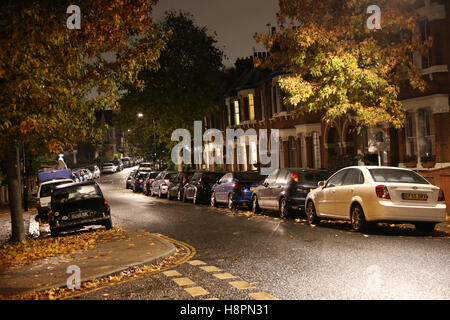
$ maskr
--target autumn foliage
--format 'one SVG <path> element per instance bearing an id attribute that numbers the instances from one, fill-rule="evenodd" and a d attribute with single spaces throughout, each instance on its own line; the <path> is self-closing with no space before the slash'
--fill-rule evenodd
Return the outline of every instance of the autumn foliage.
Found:
<path id="1" fill-rule="evenodd" d="M 278 29 L 274 34 L 264 34 L 256 35 L 256 39 L 271 49 L 271 57 L 268 66 L 281 68 L 286 76 L 279 80 L 280 87 L 288 94 L 285 101 L 297 107 L 297 112 L 320 112 L 324 114 L 324 120 L 328 122 L 347 114 L 351 114 L 359 125 L 373 126 L 380 122 L 388 123 L 397 128 L 403 127 L 405 111 L 399 100 L 400 87 L 409 86 L 415 89 L 424 90 L 426 85 L 421 76 L 421 70 L 414 65 L 412 57 L 413 53 L 422 53 L 431 45 L 431 41 L 421 41 L 417 28 L 419 18 L 411 1 L 405 0 L 381 0 L 376 2 L 365 0 L 351 0 L 347 1 L 333 0 L 279 0 L 280 10 L 278 14 Z M 367 12 L 367 8 L 375 3 L 381 10 L 381 29 L 369 29 L 366 24 L 370 16 Z"/>

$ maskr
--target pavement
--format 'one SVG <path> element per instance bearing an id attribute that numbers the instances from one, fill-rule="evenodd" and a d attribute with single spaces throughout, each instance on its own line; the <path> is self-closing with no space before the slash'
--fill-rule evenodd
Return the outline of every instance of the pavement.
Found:
<path id="1" fill-rule="evenodd" d="M 102 277 L 113 274 L 131 267 L 146 264 L 151 264 L 175 253 L 176 249 L 174 245 L 169 241 L 158 236 L 147 232 L 132 231 L 126 233 L 126 239 L 111 239 L 107 241 L 99 243 L 93 248 L 80 253 L 73 254 L 69 256 L 62 256 L 45 259 L 31 265 L 27 265 L 16 269 L 8 269 L 0 273 L 0 296 L 9 297 L 7 296 L 22 294 L 37 290 L 44 290 L 56 287 L 66 287 L 68 278 L 72 276 L 73 272 L 67 272 L 70 266 L 74 266 L 79 267 L 81 282 Z"/>

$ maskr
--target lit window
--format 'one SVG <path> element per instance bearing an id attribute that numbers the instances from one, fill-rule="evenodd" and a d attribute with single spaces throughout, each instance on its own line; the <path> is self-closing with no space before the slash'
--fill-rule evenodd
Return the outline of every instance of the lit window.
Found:
<path id="1" fill-rule="evenodd" d="M 249 94 L 248 98 L 249 100 L 249 120 L 255 120 L 255 115 L 254 102 L 254 98 L 253 94 Z"/>
<path id="2" fill-rule="evenodd" d="M 239 125 L 240 123 L 239 105 L 239 103 L 236 99 L 234 102 L 234 111 L 235 121 L 235 125 Z"/>

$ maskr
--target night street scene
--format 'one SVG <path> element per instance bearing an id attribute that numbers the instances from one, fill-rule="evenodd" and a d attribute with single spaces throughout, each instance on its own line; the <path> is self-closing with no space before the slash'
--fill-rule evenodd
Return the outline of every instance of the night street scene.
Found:
<path id="1" fill-rule="evenodd" d="M 95 301 L 99 307 L 128 308 L 123 301 L 166 314 L 166 319 L 276 318 L 283 311 L 310 307 L 317 312 L 333 312 L 330 301 L 353 310 L 353 303 L 411 303 L 396 310 L 416 311 L 428 307 L 420 303 L 449 302 L 450 291 L 450 0 L 76 0 L 3 0 L 0 7 L 0 307 L 18 308 L 32 300 L 59 300 L 81 309 Z M 54 304 L 34 302 L 48 312 Z M 375 312 L 383 311 L 382 304 L 372 306 Z"/>

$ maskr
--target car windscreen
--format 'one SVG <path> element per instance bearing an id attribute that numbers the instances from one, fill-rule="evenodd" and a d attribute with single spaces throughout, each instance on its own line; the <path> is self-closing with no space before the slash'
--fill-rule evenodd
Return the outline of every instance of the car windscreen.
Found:
<path id="1" fill-rule="evenodd" d="M 164 179 L 171 180 L 172 180 L 179 174 L 177 173 L 169 173 L 165 175 Z"/>
<path id="2" fill-rule="evenodd" d="M 106 163 L 102 165 L 104 166 L 102 167 L 109 167 L 114 165 L 111 163 Z"/>
<path id="3" fill-rule="evenodd" d="M 421 176 L 413 171 L 408 170 L 394 169 L 369 169 L 369 173 L 370 172 L 375 182 L 384 182 L 405 183 L 428 184 L 430 183 Z"/>
<path id="4" fill-rule="evenodd" d="M 147 177 L 151 179 L 153 179 L 157 177 L 160 173 L 158 172 L 153 172 L 149 173 Z"/>
<path id="5" fill-rule="evenodd" d="M 66 184 L 69 182 L 67 181 L 63 181 L 61 182 L 57 182 L 49 184 L 46 184 L 41 186 L 40 195 L 41 199 L 43 197 L 47 197 L 51 196 L 52 192 L 56 187 L 57 186 L 62 184 Z"/>
<path id="6" fill-rule="evenodd" d="M 240 172 L 235 174 L 236 179 L 240 180 L 238 181 L 243 181 L 256 182 L 263 181 L 265 178 L 265 176 L 263 176 L 258 172 Z"/>
<path id="7" fill-rule="evenodd" d="M 204 173 L 201 178 L 203 180 L 201 181 L 210 182 L 215 182 L 220 179 L 223 175 L 224 174 L 216 173 Z"/>
<path id="8" fill-rule="evenodd" d="M 70 187 L 55 190 L 52 195 L 52 201 L 57 204 L 60 204 L 73 201 L 83 200 L 95 198 L 101 198 L 102 196 L 98 188 L 94 185 L 75 185 Z"/>
<path id="9" fill-rule="evenodd" d="M 299 179 L 299 183 L 304 184 L 308 184 L 317 185 L 319 181 L 327 180 L 329 176 L 329 174 L 324 172 L 298 172 Z"/>

